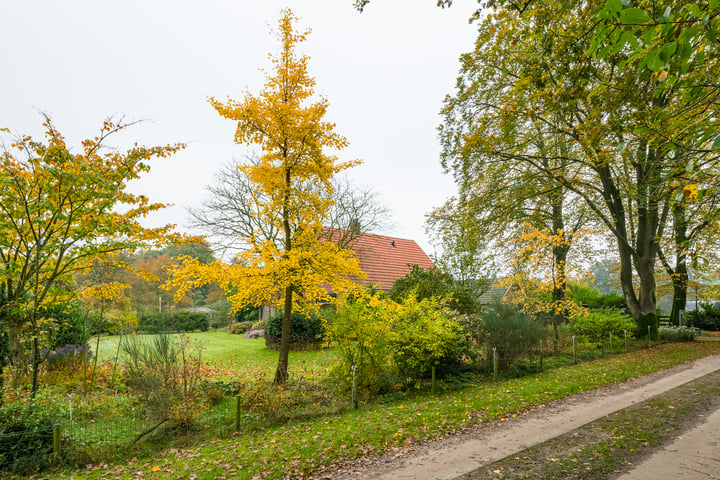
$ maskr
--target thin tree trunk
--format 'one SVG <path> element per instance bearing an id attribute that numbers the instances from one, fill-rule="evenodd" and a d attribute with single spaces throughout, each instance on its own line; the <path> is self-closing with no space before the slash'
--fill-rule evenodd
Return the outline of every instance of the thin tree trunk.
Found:
<path id="1" fill-rule="evenodd" d="M 290 341 L 290 334 L 292 307 L 292 300 L 293 290 L 291 286 L 287 286 L 285 290 L 284 312 L 282 326 L 281 339 L 279 353 L 279 358 L 274 383 L 280 385 L 284 385 L 288 379 L 288 372 Z"/>
<path id="2" fill-rule="evenodd" d="M 279 358 L 274 383 L 278 385 L 284 385 L 288 379 L 288 370 L 290 342 L 291 318 L 293 302 L 293 289 L 292 285 L 285 286 L 285 294 L 283 318 L 279 354 Z M 290 191 L 292 184 L 291 170 L 288 167 L 285 171 L 285 195 L 282 215 L 283 219 L 284 239 L 284 253 L 286 259 L 289 255 L 292 248 L 292 233 L 290 223 Z"/>

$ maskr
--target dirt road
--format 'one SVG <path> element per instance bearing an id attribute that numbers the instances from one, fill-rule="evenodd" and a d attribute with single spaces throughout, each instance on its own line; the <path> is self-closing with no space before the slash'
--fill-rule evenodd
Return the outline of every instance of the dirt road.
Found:
<path id="1" fill-rule="evenodd" d="M 686 432 L 678 439 L 659 450 L 629 472 L 619 477 L 618 480 L 655 480 L 667 478 L 682 479 L 720 479 L 720 411 L 719 409 L 694 428 Z"/>
<path id="2" fill-rule="evenodd" d="M 333 478 L 386 480 L 409 479 L 445 480 L 458 478 L 483 466 L 570 431 L 599 418 L 655 396 L 720 369 L 720 356 L 716 355 L 677 366 L 667 370 L 612 386 L 572 396 L 520 415 L 507 421 L 480 425 L 454 436 L 425 444 L 401 458 L 387 457 L 360 460 L 346 467 Z M 708 418 L 713 422 L 697 426 L 698 432 L 682 436 L 683 446 L 667 445 L 668 452 L 676 451 L 683 459 L 678 466 L 687 465 L 683 474 L 677 474 L 675 478 L 719 478 L 720 466 L 718 448 L 720 425 L 720 413 Z M 714 447 L 705 459 L 708 475 L 699 471 L 689 477 L 690 469 L 698 466 L 703 435 L 706 443 L 713 442 Z M 652 468 L 660 468 L 646 477 L 634 475 L 626 478 L 673 478 L 665 468 L 656 463 L 654 467 L 644 464 L 637 471 L 652 472 Z M 714 430 L 715 436 L 706 437 Z M 689 443 L 688 438 L 695 442 Z"/>

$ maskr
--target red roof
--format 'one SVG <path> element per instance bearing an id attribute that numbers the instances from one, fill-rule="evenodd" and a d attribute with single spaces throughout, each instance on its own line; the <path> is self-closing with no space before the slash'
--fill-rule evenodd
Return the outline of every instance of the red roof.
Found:
<path id="1" fill-rule="evenodd" d="M 411 272 L 413 264 L 427 270 L 435 267 L 433 262 L 425 253 L 415 241 L 411 240 L 374 234 L 362 233 L 352 242 L 352 248 L 359 262 L 359 266 L 366 275 L 365 284 L 387 291 L 391 289 L 396 280 L 404 277 Z"/>

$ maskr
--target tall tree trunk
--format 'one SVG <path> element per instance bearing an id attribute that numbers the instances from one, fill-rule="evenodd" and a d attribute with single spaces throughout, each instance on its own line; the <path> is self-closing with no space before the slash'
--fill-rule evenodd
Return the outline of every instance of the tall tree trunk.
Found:
<path id="1" fill-rule="evenodd" d="M 553 285 L 553 293 L 552 291 L 554 309 L 553 314 L 554 347 L 557 351 L 559 344 L 559 325 L 563 323 L 566 319 L 566 309 L 564 304 L 567 285 L 567 278 L 566 265 L 570 244 L 566 234 L 563 215 L 563 195 L 557 195 L 552 199 L 553 205 L 552 211 L 553 219 L 553 234 L 560 237 L 559 242 L 554 245 L 552 252 L 554 260 Z"/>
<path id="2" fill-rule="evenodd" d="M 285 290 L 284 312 L 283 317 L 280 346 L 279 351 L 279 358 L 274 383 L 280 385 L 284 385 L 288 379 L 288 370 L 290 343 L 290 334 L 292 307 L 292 300 L 293 290 L 291 286 L 287 286 Z"/>
<path id="3" fill-rule="evenodd" d="M 660 203 L 655 196 L 659 172 L 656 165 L 655 152 L 648 149 L 646 143 L 641 141 L 638 148 L 635 172 L 635 182 L 637 210 L 637 228 L 633 236 L 628 227 L 626 206 L 623 204 L 622 197 L 609 166 L 604 163 L 598 163 L 595 167 L 603 186 L 602 193 L 605 203 L 612 218 L 612 225 L 608 225 L 613 229 L 617 242 L 620 259 L 620 277 L 621 285 L 628 309 L 635 320 L 638 327 L 637 334 L 641 336 L 649 331 L 652 337 L 657 335 L 657 323 L 655 289 L 656 288 L 654 267 L 658 252 L 657 237 L 665 220 L 666 212 L 660 213 Z M 636 292 L 633 275 L 634 270 L 637 274 L 639 284 Z"/>
<path id="4" fill-rule="evenodd" d="M 676 266 L 675 272 L 672 276 L 673 294 L 673 301 L 670 316 L 670 324 L 678 326 L 680 323 L 680 313 L 685 310 L 687 300 L 688 278 L 687 266 L 684 262 Z"/>
<path id="5" fill-rule="evenodd" d="M 680 312 L 684 310 L 687 300 L 688 279 L 687 260 L 687 247 L 689 239 L 687 231 L 688 223 L 686 216 L 686 209 L 682 202 L 676 202 L 672 209 L 674 230 L 675 262 L 675 268 L 673 269 L 666 265 L 666 269 L 670 275 L 673 287 L 673 299 L 672 308 L 670 314 L 670 324 L 675 325 L 680 325 Z"/>
<path id="6" fill-rule="evenodd" d="M 278 385 L 284 385 L 288 379 L 288 371 L 292 309 L 293 303 L 293 289 L 292 285 L 287 285 L 285 289 L 284 307 L 279 357 L 274 383 Z M 284 235 L 284 255 L 287 260 L 292 248 L 292 232 L 290 222 L 290 191 L 292 184 L 291 169 L 286 167 L 285 174 L 285 194 L 283 204 L 282 216 Z"/>

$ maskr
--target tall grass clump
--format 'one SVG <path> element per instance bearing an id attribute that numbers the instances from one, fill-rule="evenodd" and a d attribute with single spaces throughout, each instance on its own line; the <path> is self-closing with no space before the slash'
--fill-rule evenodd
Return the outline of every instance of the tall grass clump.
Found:
<path id="1" fill-rule="evenodd" d="M 129 385 L 137 394 L 146 411 L 147 416 L 154 423 L 149 429 L 139 435 L 138 440 L 166 422 L 177 428 L 192 429 L 199 409 L 202 405 L 200 395 L 202 361 L 201 357 L 202 345 L 193 344 L 186 335 L 171 336 L 166 334 L 149 336 L 131 336 L 121 345 L 125 358 L 126 378 Z"/>

